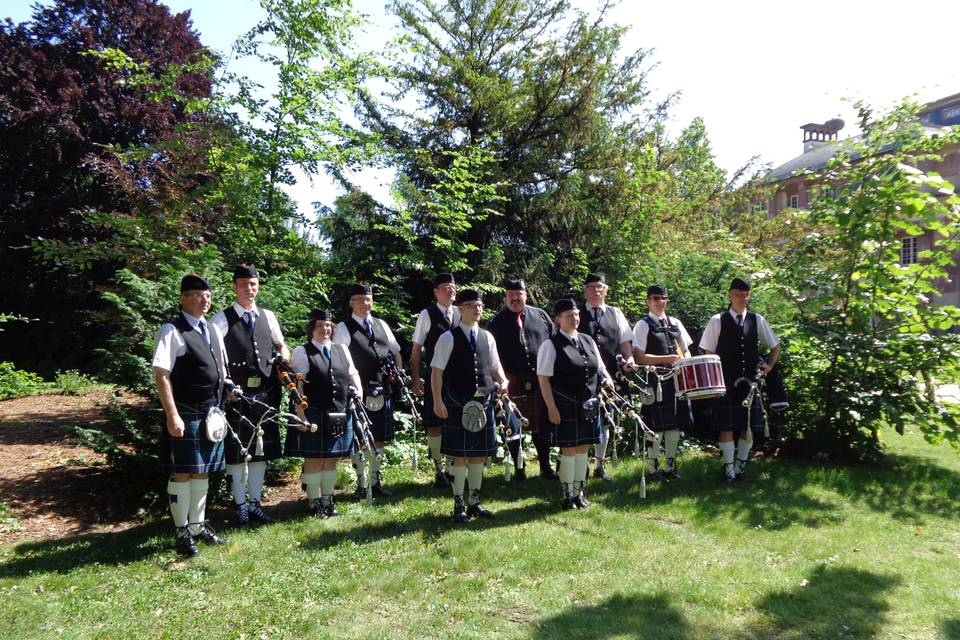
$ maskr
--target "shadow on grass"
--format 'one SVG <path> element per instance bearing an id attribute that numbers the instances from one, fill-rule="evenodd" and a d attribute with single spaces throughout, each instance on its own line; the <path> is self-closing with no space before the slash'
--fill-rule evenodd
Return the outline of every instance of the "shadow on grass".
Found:
<path id="1" fill-rule="evenodd" d="M 851 637 L 860 638 L 873 637 L 882 630 L 889 605 L 883 594 L 901 582 L 899 578 L 846 567 L 829 567 L 821 565 L 810 574 L 807 585 L 790 591 L 771 592 L 756 603 L 757 609 L 764 612 L 767 623 L 748 637 L 773 637 L 786 640 L 820 638 Z"/>
<path id="2" fill-rule="evenodd" d="M 951 619 L 941 622 L 941 630 L 944 640 L 960 640 L 960 619 Z"/>
<path id="3" fill-rule="evenodd" d="M 597 605 L 574 607 L 556 615 L 536 622 L 530 637 L 537 639 L 576 638 L 641 638 L 645 640 L 668 639 L 678 640 L 689 636 L 692 630 L 680 610 L 671 604 L 666 594 L 648 595 L 629 595 L 617 594 Z"/>
<path id="4" fill-rule="evenodd" d="M 8 561 L 0 563 L 0 578 L 24 577 L 33 573 L 67 573 L 80 567 L 96 564 L 110 566 L 117 566 L 139 561 L 158 552 L 167 551 L 173 555 L 173 537 L 171 525 L 169 520 L 143 524 L 121 532 L 94 533 L 65 538 L 21 543 L 14 548 Z"/>

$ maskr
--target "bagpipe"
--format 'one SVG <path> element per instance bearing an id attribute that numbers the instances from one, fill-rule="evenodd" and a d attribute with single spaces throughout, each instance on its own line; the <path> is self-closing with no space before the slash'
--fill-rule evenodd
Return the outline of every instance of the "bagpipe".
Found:
<path id="1" fill-rule="evenodd" d="M 287 362 L 283 358 L 280 354 L 274 354 L 272 362 L 278 378 L 283 386 L 287 388 L 290 394 L 292 402 L 302 410 L 304 410 L 308 407 L 307 397 L 301 393 L 297 387 L 297 383 L 303 379 L 303 374 L 294 372 Z"/>
<path id="2" fill-rule="evenodd" d="M 396 363 L 391 354 L 380 359 L 380 368 L 383 375 L 394 385 L 398 386 L 403 397 L 409 403 L 412 420 L 412 443 L 416 446 L 417 422 L 421 419 L 412 390 L 412 382 L 410 378 Z M 414 445 L 412 453 L 412 468 L 415 472 L 418 467 L 418 452 Z"/>
<path id="3" fill-rule="evenodd" d="M 785 411 L 789 406 L 787 399 L 781 372 L 776 365 L 767 373 L 759 366 L 765 362 L 762 357 L 758 364 L 755 376 L 751 379 L 745 376 L 739 378 L 734 382 L 735 387 L 747 386 L 747 393 L 740 405 L 747 410 L 746 425 L 747 430 L 751 428 L 751 414 L 755 399 L 759 397 L 759 403 L 763 418 L 763 428 L 764 437 L 770 437 L 768 405 L 770 410 L 779 413 Z"/>
<path id="4" fill-rule="evenodd" d="M 524 430 L 529 426 L 529 420 L 521 414 L 516 404 L 511 400 L 507 394 L 499 394 L 500 384 L 495 382 L 496 391 L 495 412 L 495 420 L 496 428 L 502 440 L 503 450 L 503 457 L 505 468 L 505 480 L 510 482 L 513 465 L 511 453 L 509 449 L 509 442 L 523 439 Z M 517 463 L 522 470 L 525 463 L 523 454 L 521 449 Z"/>
<path id="5" fill-rule="evenodd" d="M 382 457 L 382 451 L 378 449 L 371 429 L 372 421 L 367 413 L 359 391 L 355 386 L 349 385 L 347 390 L 348 404 L 348 409 L 353 419 L 353 425 L 355 445 L 360 456 L 359 464 L 370 464 L 370 478 L 372 478 L 372 463 L 374 459 Z M 367 482 L 366 491 L 366 502 L 368 506 L 372 505 L 373 499 L 372 488 L 373 482 Z"/>
<path id="6" fill-rule="evenodd" d="M 254 456 L 263 456 L 263 424 L 270 421 L 276 421 L 280 424 L 291 424 L 300 425 L 311 432 L 315 432 L 319 429 L 317 424 L 309 422 L 292 413 L 281 411 L 277 408 L 254 397 L 242 393 L 239 387 L 235 387 L 233 393 L 239 396 L 239 402 L 245 403 L 252 408 L 260 409 L 260 416 L 255 423 L 235 407 L 233 402 L 227 406 L 240 422 L 245 424 L 251 429 L 251 435 L 246 443 L 242 442 L 240 438 L 231 425 L 227 423 L 227 431 L 239 447 L 241 456 L 246 462 L 250 462 Z M 250 454 L 251 449 L 255 452 Z"/>
<path id="7" fill-rule="evenodd" d="M 615 388 L 601 385 L 599 395 L 601 417 L 610 425 L 612 445 L 611 450 L 612 462 L 617 465 L 619 461 L 616 446 L 617 438 L 622 432 L 621 423 L 623 418 L 629 418 L 635 423 L 634 455 L 645 461 L 647 455 L 646 448 L 648 435 L 656 438 L 656 434 L 643 420 L 640 410 L 627 398 L 619 393 Z M 645 464 L 642 471 L 640 489 L 642 498 L 646 497 L 646 472 Z M 645 437 L 640 438 L 641 431 Z"/>

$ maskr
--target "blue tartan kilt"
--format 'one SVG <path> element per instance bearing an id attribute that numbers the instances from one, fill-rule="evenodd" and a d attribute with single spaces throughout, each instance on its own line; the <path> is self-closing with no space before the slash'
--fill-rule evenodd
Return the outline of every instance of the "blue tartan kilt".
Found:
<path id="1" fill-rule="evenodd" d="M 165 423 L 161 428 L 160 449 L 160 459 L 168 473 L 210 473 L 225 469 L 224 442 L 213 443 L 205 435 L 205 417 L 212 404 L 198 405 L 189 405 L 177 403 L 177 409 L 184 423 L 184 434 L 176 439 L 168 433 Z"/>
<path id="2" fill-rule="evenodd" d="M 226 411 L 229 422 L 245 447 L 249 442 L 248 453 L 253 457 L 251 461 L 256 462 L 275 460 L 282 457 L 280 434 L 280 428 L 277 419 L 267 419 L 260 425 L 263 430 L 263 456 L 254 456 L 256 449 L 256 436 L 252 437 L 253 427 L 247 422 L 238 418 L 238 412 L 254 424 L 268 411 L 259 406 L 253 405 L 241 401 L 230 403 Z M 236 441 L 228 435 L 225 441 L 225 455 L 227 464 L 239 464 L 245 461 L 240 453 L 240 448 Z M 275 408 L 279 406 L 280 399 L 279 388 L 254 394 L 244 391 L 255 399 L 268 404 Z"/>
<path id="3" fill-rule="evenodd" d="M 379 411 L 374 412 L 366 408 L 366 411 L 371 420 L 371 431 L 375 440 L 379 442 L 389 442 L 394 440 L 395 434 L 395 421 L 392 406 L 392 399 L 387 397 L 383 408 Z"/>
<path id="4" fill-rule="evenodd" d="M 292 426 L 287 428 L 285 455 L 307 458 L 342 458 L 351 456 L 354 438 L 351 413 L 347 411 L 347 419 L 343 437 L 333 437 L 326 425 L 325 412 L 309 406 L 305 411 L 305 416 L 309 422 L 317 424 L 319 428 L 315 433 L 303 432 Z"/>
<path id="5" fill-rule="evenodd" d="M 690 407 L 687 400 L 680 400 L 676 398 L 674 379 L 670 378 L 661 382 L 661 391 L 662 401 L 649 405 L 641 405 L 641 414 L 648 427 L 655 432 L 662 432 L 675 429 L 684 429 L 690 427 L 692 423 L 690 416 Z"/>
<path id="6" fill-rule="evenodd" d="M 742 406 L 742 399 L 738 399 L 738 394 L 728 391 L 728 395 L 714 399 L 712 406 L 712 426 L 715 431 L 743 431 L 747 426 L 747 409 Z M 759 393 L 754 396 L 750 414 L 751 429 L 755 432 L 763 432 L 763 417 Z"/>
<path id="7" fill-rule="evenodd" d="M 560 425 L 554 425 L 549 422 L 548 412 L 544 412 L 542 418 L 540 432 L 548 436 L 551 446 L 572 447 L 598 443 L 600 438 L 601 422 L 599 407 L 596 420 L 591 423 L 583 421 L 580 409 L 582 402 L 558 392 L 554 389 L 554 399 L 561 417 Z"/>
<path id="8" fill-rule="evenodd" d="M 422 417 L 425 428 L 442 428 L 444 421 L 436 415 L 433 410 L 433 399 L 429 373 L 424 382 L 423 409 Z"/>
<path id="9" fill-rule="evenodd" d="M 465 399 L 453 398 L 448 393 L 444 393 L 444 403 L 448 412 L 448 419 L 441 422 L 441 450 L 442 454 L 454 457 L 485 457 L 495 455 L 497 450 L 494 416 L 494 405 L 490 396 L 477 400 L 485 405 L 486 421 L 484 426 L 479 432 L 470 432 L 463 428 L 462 423 L 463 405 L 474 399 L 471 395 Z"/>

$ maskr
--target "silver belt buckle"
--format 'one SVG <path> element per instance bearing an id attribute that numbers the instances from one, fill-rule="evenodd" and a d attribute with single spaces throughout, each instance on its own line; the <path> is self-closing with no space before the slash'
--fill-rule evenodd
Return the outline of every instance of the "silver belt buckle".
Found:
<path id="1" fill-rule="evenodd" d="M 259 387 L 261 383 L 261 377 L 249 377 L 245 386 L 249 389 L 253 389 Z"/>

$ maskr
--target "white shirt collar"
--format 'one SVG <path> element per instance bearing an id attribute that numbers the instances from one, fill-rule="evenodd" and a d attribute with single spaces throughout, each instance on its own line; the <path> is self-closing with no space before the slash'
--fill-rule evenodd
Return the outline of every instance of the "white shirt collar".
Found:
<path id="1" fill-rule="evenodd" d="M 184 316 L 192 328 L 196 329 L 203 318 L 199 318 L 191 315 L 186 312 L 181 310 L 182 315 Z"/>
<path id="2" fill-rule="evenodd" d="M 598 307 L 594 306 L 591 302 L 586 302 L 586 306 L 591 312 L 595 309 L 599 309 L 605 312 L 606 314 L 607 306 L 604 302 Z"/>
<path id="3" fill-rule="evenodd" d="M 442 305 L 438 302 L 434 303 L 440 311 L 445 314 L 448 310 L 452 312 L 452 305 L 446 307 Z"/>
<path id="4" fill-rule="evenodd" d="M 566 337 L 571 340 L 577 338 L 578 332 L 568 333 L 566 331 L 560 330 L 560 333 Z"/>
<path id="5" fill-rule="evenodd" d="M 255 302 L 249 310 L 245 309 L 236 301 L 233 303 L 233 307 L 238 316 L 243 317 L 243 314 L 248 312 L 252 314 L 254 318 L 259 317 L 259 312 Z"/>
<path id="6" fill-rule="evenodd" d="M 311 342 L 316 348 L 321 349 L 325 346 L 329 347 L 333 344 L 329 339 L 325 342 L 320 342 L 316 340 L 311 338 Z"/>
<path id="7" fill-rule="evenodd" d="M 367 318 L 362 318 L 358 316 L 355 314 L 351 314 L 351 316 L 356 322 L 362 326 L 364 322 L 364 320 L 371 320 L 371 327 L 372 325 L 371 315 L 368 315 Z"/>
<path id="8" fill-rule="evenodd" d="M 648 314 L 652 319 L 658 322 L 662 320 L 666 320 L 668 317 L 665 313 L 663 316 L 659 316 L 655 315 L 651 310 Z"/>
<path id="9" fill-rule="evenodd" d="M 473 326 L 468 326 L 465 322 L 461 321 L 461 322 L 458 326 L 463 332 L 465 336 L 469 337 L 471 330 L 472 330 L 479 334 L 478 324 L 474 324 Z"/>
<path id="10" fill-rule="evenodd" d="M 738 313 L 731 307 L 728 311 L 731 316 L 734 320 L 736 320 Z M 745 317 L 747 312 L 749 311 L 746 308 L 743 312 L 739 312 Z"/>

